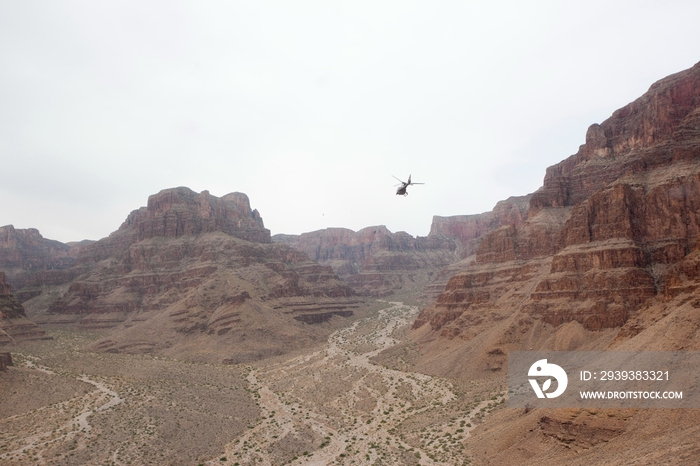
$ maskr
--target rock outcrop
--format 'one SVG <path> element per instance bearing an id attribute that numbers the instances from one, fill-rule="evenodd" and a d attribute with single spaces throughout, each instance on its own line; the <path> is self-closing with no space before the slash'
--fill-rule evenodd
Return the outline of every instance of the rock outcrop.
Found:
<path id="1" fill-rule="evenodd" d="M 30 340 L 52 339 L 52 337 L 46 335 L 45 331 L 41 330 L 36 324 L 27 318 L 23 307 L 11 292 L 11 288 L 7 281 L 4 273 L 0 271 L 0 346 Z"/>
<path id="2" fill-rule="evenodd" d="M 384 296 L 402 289 L 420 289 L 429 281 L 434 272 L 459 259 L 458 242 L 453 238 L 437 235 L 415 238 L 405 232 L 392 233 L 384 225 L 365 228 L 356 232 L 345 228 L 329 228 L 299 235 L 275 235 L 273 241 L 292 246 L 305 253 L 312 259 L 330 267 L 358 294 L 369 296 Z"/>
<path id="3" fill-rule="evenodd" d="M 449 267 L 454 272 L 434 305 L 421 311 L 410 334 L 421 346 L 420 371 L 474 380 L 498 390 L 505 383 L 508 350 L 595 350 L 599 349 L 679 351 L 700 349 L 700 243 L 700 64 L 659 81 L 638 99 L 614 113 L 609 119 L 588 129 L 585 142 L 575 154 L 547 170 L 543 186 L 530 197 L 529 208 L 522 221 L 503 225 L 483 236 L 472 258 Z M 696 456 L 697 423 L 683 410 L 575 410 L 502 411 L 476 430 L 464 445 L 477 462 L 500 464 L 540 464 L 542 457 L 561 464 L 627 464 L 632 457 L 645 464 L 685 450 L 684 462 Z"/>
<path id="4" fill-rule="evenodd" d="M 44 293 L 24 303 L 38 323 L 70 325 L 82 328 L 113 328 L 115 333 L 94 347 L 103 351 L 157 352 L 193 359 L 228 361 L 250 360 L 279 353 L 313 343 L 330 328 L 312 325 L 352 316 L 361 303 L 331 269 L 309 259 L 304 253 L 282 244 L 273 244 L 258 212 L 251 209 L 247 195 L 235 193 L 218 198 L 205 191 L 198 194 L 186 188 L 173 188 L 149 197 L 148 205 L 132 212 L 118 230 L 106 238 L 81 247 L 69 271 L 77 276 L 71 281 L 56 287 L 44 286 Z"/>
<path id="5" fill-rule="evenodd" d="M 179 187 L 164 190 L 148 197 L 147 205 L 131 212 L 119 228 L 107 237 L 82 249 L 76 261 L 80 265 L 90 265 L 106 259 L 123 254 L 132 244 L 153 238 L 176 238 L 215 232 L 221 232 L 234 237 L 258 243 L 271 243 L 270 232 L 264 227 L 262 219 L 257 210 L 252 210 L 247 196 L 242 193 L 231 193 L 219 198 L 206 191 L 198 194 L 186 187 Z"/>
<path id="6" fill-rule="evenodd" d="M 512 197 L 504 201 L 498 202 L 492 211 L 479 214 L 444 217 L 434 216 L 428 237 L 436 237 L 453 238 L 457 240 L 460 247 L 460 255 L 462 259 L 475 254 L 482 239 L 489 233 L 503 226 L 507 225 L 518 226 L 526 219 L 529 206 L 530 195 L 526 196 Z"/>
<path id="7" fill-rule="evenodd" d="M 0 270 L 6 274 L 8 283 L 12 286 L 16 297 L 22 302 L 41 293 L 42 285 L 57 285 L 71 281 L 78 275 L 80 270 L 73 268 L 80 251 L 89 241 L 67 244 L 44 238 L 37 229 L 17 229 L 10 225 L 0 227 Z"/>
<path id="8" fill-rule="evenodd" d="M 451 269 L 443 269 L 474 254 L 482 240 L 489 233 L 504 225 L 520 225 L 526 217 L 529 196 L 520 196 L 499 202 L 493 211 L 481 214 L 448 217 L 434 216 L 429 235 L 425 237 L 414 237 L 405 232 L 392 233 L 384 225 L 368 227 L 358 231 L 342 228 L 329 228 L 299 235 L 274 235 L 273 241 L 294 247 L 304 252 L 312 259 L 329 266 L 360 295 L 373 296 L 384 296 L 402 290 L 427 290 L 428 296 L 436 296 L 444 287 Z"/>
<path id="9" fill-rule="evenodd" d="M 449 339 L 461 335 L 467 338 L 476 331 L 475 320 L 486 323 L 490 312 L 521 316 L 555 326 L 575 321 L 588 330 L 621 327 L 646 303 L 664 291 L 668 266 L 681 260 L 694 248 L 699 233 L 700 211 L 700 64 L 691 69 L 659 81 L 641 98 L 614 113 L 611 118 L 588 129 L 585 143 L 576 154 L 547 170 L 543 187 L 532 195 L 526 220 L 505 225 L 485 235 L 479 245 L 473 263 L 450 279 L 435 306 L 425 310 L 415 322 L 415 329 L 429 322 L 432 330 Z"/>
<path id="10" fill-rule="evenodd" d="M 149 197 L 147 206 L 132 212 L 115 234 L 116 237 L 128 232 L 132 237 L 132 243 L 156 237 L 175 238 L 186 235 L 195 235 L 213 232 L 222 232 L 231 236 L 259 243 L 270 243 L 270 232 L 264 227 L 262 219 L 257 210 L 251 210 L 249 199 L 245 194 L 234 192 L 219 198 L 213 196 L 207 191 L 198 194 L 188 188 L 182 187 L 164 190 Z"/>

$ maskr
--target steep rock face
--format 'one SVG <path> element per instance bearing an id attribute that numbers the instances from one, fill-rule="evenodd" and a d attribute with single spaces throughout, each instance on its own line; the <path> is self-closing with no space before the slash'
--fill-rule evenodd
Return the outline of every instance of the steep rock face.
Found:
<path id="1" fill-rule="evenodd" d="M 493 211 L 481 214 L 449 217 L 434 216 L 429 236 L 415 238 L 405 232 L 392 233 L 384 225 L 365 228 L 356 232 L 346 228 L 329 228 L 299 235 L 274 235 L 273 241 L 286 244 L 305 252 L 312 259 L 332 267 L 358 294 L 372 296 L 384 296 L 403 289 L 424 290 L 428 299 L 434 298 L 443 289 L 451 270 L 449 266 L 474 254 L 483 238 L 492 231 L 504 225 L 519 225 L 526 218 L 529 195 L 510 198 L 497 204 Z"/>
<path id="2" fill-rule="evenodd" d="M 69 270 L 75 263 L 80 250 L 87 243 L 64 244 L 58 241 L 46 239 L 35 229 L 17 229 L 10 225 L 0 227 L 0 270 L 6 274 L 9 283 L 15 291 L 17 298 L 23 301 L 39 294 L 42 285 L 55 285 L 68 282 L 75 278 L 75 271 Z"/>
<path id="3" fill-rule="evenodd" d="M 474 260 L 450 279 L 435 305 L 423 311 L 414 324 L 418 338 L 442 337 L 468 340 L 490 324 L 506 320 L 511 322 L 500 330 L 512 334 L 514 327 L 525 332 L 542 324 L 556 326 L 574 321 L 592 331 L 623 326 L 644 307 L 666 289 L 666 282 L 673 280 L 670 267 L 683 259 L 695 246 L 700 228 L 700 69 L 699 65 L 659 81 L 643 96 L 615 113 L 603 123 L 589 127 L 585 143 L 576 154 L 547 170 L 543 187 L 532 195 L 526 219 L 519 223 L 506 224 L 485 235 L 478 246 Z M 523 340 L 522 335 L 499 339 L 513 344 Z"/>
<path id="4" fill-rule="evenodd" d="M 53 288 L 25 303 L 31 315 L 39 322 L 77 326 L 85 328 L 114 328 L 114 334 L 94 347 L 104 351 L 155 352 L 193 359 L 228 361 L 251 360 L 290 350 L 315 341 L 330 328 L 314 329 L 312 325 L 352 316 L 361 303 L 331 269 L 310 260 L 306 254 L 282 244 L 272 244 L 258 212 L 251 210 L 246 195 L 235 193 L 218 199 L 206 192 L 196 194 L 185 187 L 162 191 L 149 198 L 148 206 L 132 212 L 116 233 L 81 249 L 73 268 L 80 271 L 80 276 L 68 284 Z"/>
<path id="5" fill-rule="evenodd" d="M 342 228 L 330 228 L 300 235 L 297 242 L 297 247 L 310 255 L 312 259 L 320 261 L 339 260 L 345 260 L 354 263 L 361 263 L 381 250 L 400 252 L 416 250 L 419 241 L 404 232 L 392 233 L 384 226 L 365 227 L 357 232 Z"/>
<path id="6" fill-rule="evenodd" d="M 26 317 L 24 310 L 22 306 L 11 293 L 11 288 L 7 281 L 4 273 L 0 272 L 0 319 L 9 319 L 22 317 Z"/>
<path id="7" fill-rule="evenodd" d="M 700 68 L 696 65 L 691 69 L 677 73 L 661 80 L 651 86 L 648 92 L 638 99 L 613 113 L 611 117 L 600 125 L 595 124 L 590 127 L 586 135 L 586 142 L 576 154 L 556 165 L 547 169 L 543 187 L 532 196 L 531 207 L 535 212 L 544 207 L 575 205 L 580 203 L 621 176 L 648 171 L 652 168 L 695 158 L 697 149 L 695 143 L 699 135 L 700 110 L 698 104 L 700 86 L 697 76 Z"/>
<path id="8" fill-rule="evenodd" d="M 83 249 L 78 257 L 78 264 L 93 264 L 107 258 L 120 255 L 134 243 L 156 237 L 169 238 L 220 231 L 234 237 L 260 243 L 271 243 L 270 232 L 264 227 L 262 219 L 257 210 L 251 210 L 248 197 L 242 193 L 230 193 L 220 198 L 213 196 L 207 191 L 198 194 L 186 187 L 180 187 L 163 190 L 156 194 L 149 196 L 147 205 L 131 212 L 117 231 L 89 247 Z"/>
<path id="9" fill-rule="evenodd" d="M 524 196 L 512 197 L 504 201 L 498 202 L 492 211 L 479 214 L 444 217 L 434 216 L 428 237 L 443 237 L 456 239 L 461 247 L 461 257 L 465 258 L 475 253 L 483 237 L 502 226 L 513 225 L 520 225 L 526 218 L 529 205 L 530 195 Z"/>
<path id="10" fill-rule="evenodd" d="M 700 63 L 692 68 L 656 82 L 645 95 L 613 114 L 608 120 L 590 127 L 584 144 L 576 154 L 547 170 L 543 187 L 532 195 L 526 219 L 520 225 L 505 225 L 486 235 L 478 246 L 476 256 L 451 277 L 435 305 L 423 310 L 413 325 L 412 336 L 422 347 L 418 369 L 441 375 L 477 379 L 499 391 L 505 382 L 508 350 L 571 350 L 672 351 L 700 349 L 700 245 L 698 241 L 700 214 Z M 684 451 L 682 463 L 697 457 L 697 422 L 686 410 L 526 410 L 502 410 L 474 431 L 464 446 L 477 462 L 496 464 L 540 464 L 543 457 L 560 464 L 644 464 Z"/>
<path id="11" fill-rule="evenodd" d="M 424 286 L 434 271 L 458 259 L 457 244 L 453 239 L 436 235 L 432 236 L 415 238 L 405 232 L 392 233 L 384 225 L 365 228 L 356 232 L 342 228 L 330 228 L 303 234 L 298 236 L 288 235 L 276 235 L 273 239 L 277 242 L 291 245 L 307 254 L 310 258 L 333 268 L 345 282 L 361 295 L 382 296 L 404 288 Z"/>
<path id="12" fill-rule="evenodd" d="M 4 273 L 0 272 L 0 346 L 28 340 L 51 339 L 33 322 L 27 318 L 23 307 L 13 295 L 9 284 Z"/>
<path id="13" fill-rule="evenodd" d="M 198 194 L 188 188 L 182 187 L 164 190 L 149 197 L 147 206 L 131 213 L 118 231 L 131 231 L 134 235 L 134 241 L 141 241 L 155 237 L 175 238 L 185 235 L 194 235 L 219 231 L 238 238 L 261 243 L 271 243 L 269 230 L 265 229 L 261 218 L 257 210 L 251 210 L 248 197 L 242 193 L 230 193 L 220 198 L 210 195 L 208 190 Z"/>

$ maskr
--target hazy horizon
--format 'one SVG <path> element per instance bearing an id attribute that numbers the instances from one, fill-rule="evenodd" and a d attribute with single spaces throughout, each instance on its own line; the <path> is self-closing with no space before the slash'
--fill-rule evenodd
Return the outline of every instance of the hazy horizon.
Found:
<path id="1" fill-rule="evenodd" d="M 653 2 L 395 2 L 132 2 L 0 2 L 0 99 L 0 152 L 4 173 L 0 225 L 39 229 L 44 237 L 65 242 L 104 238 L 116 229 L 131 211 L 145 205 L 148 196 L 177 185 L 219 196 L 235 191 L 246 193 L 272 233 L 298 234 L 331 227 L 358 229 L 378 225 L 417 236 L 427 236 L 433 216 L 471 215 L 491 210 L 498 201 L 534 192 L 541 185 L 546 168 L 577 152 L 587 128 L 643 94 L 655 81 L 688 68 L 700 60 L 690 44 L 700 43 L 700 4 L 691 1 Z M 408 197 L 395 196 L 395 176 L 404 180 L 410 175 L 424 186 L 410 187 Z"/>

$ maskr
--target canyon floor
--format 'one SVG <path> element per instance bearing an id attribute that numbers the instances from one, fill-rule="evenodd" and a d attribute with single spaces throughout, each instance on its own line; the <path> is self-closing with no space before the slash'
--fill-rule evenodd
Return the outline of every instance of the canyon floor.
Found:
<path id="1" fill-rule="evenodd" d="M 106 354 L 83 351 L 85 346 L 103 335 L 96 333 L 53 331 L 54 340 L 23 345 L 14 349 L 15 367 L 0 376 L 0 392 L 9 394 L 0 406 L 0 463 L 9 465 L 38 464 L 112 465 L 163 464 L 301 465 L 352 464 L 460 465 L 473 463 L 461 443 L 490 411 L 504 407 L 504 395 L 470 383 L 458 383 L 411 371 L 418 350 L 404 335 L 419 309 L 399 302 L 379 302 L 373 311 L 332 334 L 326 344 L 312 350 L 247 365 L 223 365 L 191 363 L 145 355 Z"/>

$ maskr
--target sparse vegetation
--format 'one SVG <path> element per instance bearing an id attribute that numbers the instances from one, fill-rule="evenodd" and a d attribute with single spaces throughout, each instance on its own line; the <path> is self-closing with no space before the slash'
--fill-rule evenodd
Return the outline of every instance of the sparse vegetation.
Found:
<path id="1" fill-rule="evenodd" d="M 0 436 L 0 460 L 33 465 L 36 458 L 45 464 L 160 464 L 172 462 L 208 465 L 219 464 L 305 464 L 310 461 L 327 464 L 416 464 L 428 458 L 438 464 L 463 464 L 466 456 L 461 442 L 482 417 L 502 405 L 503 393 L 481 393 L 477 401 L 457 391 L 451 382 L 411 371 L 406 355 L 414 350 L 403 342 L 404 330 L 418 310 L 398 303 L 385 304 L 369 316 L 333 333 L 323 349 L 282 360 L 235 366 L 185 363 L 151 356 L 90 353 L 80 350 L 100 335 L 56 331 L 54 342 L 27 345 L 16 357 L 20 363 L 13 376 L 28 378 L 33 376 L 59 387 L 71 387 L 28 405 L 3 414 L 1 431 L 14 433 Z M 376 355 L 390 348 L 393 359 L 377 364 Z"/>

